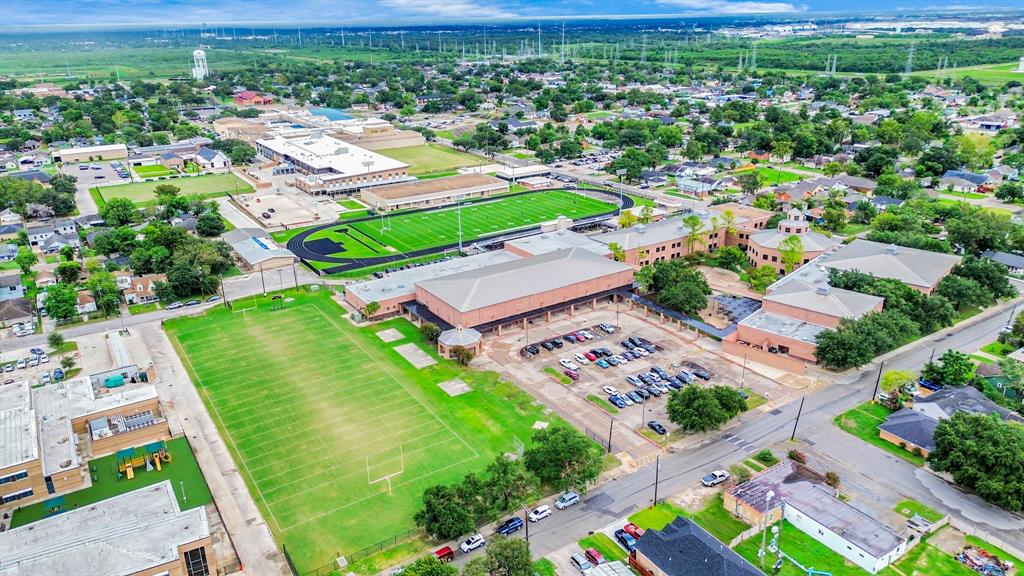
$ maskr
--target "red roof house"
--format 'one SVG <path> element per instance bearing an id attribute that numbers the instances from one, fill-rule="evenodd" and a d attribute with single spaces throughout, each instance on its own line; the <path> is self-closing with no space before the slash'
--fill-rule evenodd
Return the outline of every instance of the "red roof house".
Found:
<path id="1" fill-rule="evenodd" d="M 256 92 L 247 90 L 239 93 L 234 98 L 234 103 L 241 106 L 245 106 L 268 105 L 273 103 L 273 97 Z"/>

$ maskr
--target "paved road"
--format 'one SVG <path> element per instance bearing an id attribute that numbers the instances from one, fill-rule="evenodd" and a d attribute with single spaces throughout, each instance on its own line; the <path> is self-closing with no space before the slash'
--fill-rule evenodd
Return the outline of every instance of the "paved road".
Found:
<path id="1" fill-rule="evenodd" d="M 842 459 L 862 472 L 888 483 L 896 492 L 947 512 L 1006 542 L 1024 542 L 1024 519 L 993 507 L 975 497 L 962 493 L 936 477 L 855 438 L 836 428 L 831 421 L 835 415 L 869 399 L 877 372 L 876 366 L 858 372 L 836 385 L 807 396 L 797 433 L 797 440 L 813 442 L 816 449 L 842 455 Z M 660 498 L 696 485 L 702 475 L 712 469 L 725 467 L 749 457 L 744 445 L 764 446 L 789 439 L 800 402 L 793 402 L 754 420 L 742 423 L 696 446 L 662 458 L 658 494 Z M 548 554 L 585 536 L 590 532 L 649 504 L 654 500 L 655 465 L 648 465 L 631 475 L 608 483 L 589 493 L 581 504 L 559 512 L 531 527 L 531 548 L 536 556 Z M 946 336 L 938 336 L 935 342 L 926 341 L 886 361 L 885 369 L 916 369 L 929 359 L 934 345 L 936 357 L 948 349 L 972 349 L 990 341 L 1009 318 L 1010 310 L 1005 310 Z"/>

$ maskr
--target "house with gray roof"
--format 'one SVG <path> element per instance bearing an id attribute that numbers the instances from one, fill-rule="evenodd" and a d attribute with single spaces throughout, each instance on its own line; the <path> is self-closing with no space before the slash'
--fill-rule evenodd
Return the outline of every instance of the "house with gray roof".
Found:
<path id="1" fill-rule="evenodd" d="M 269 270 L 293 264 L 297 259 L 293 253 L 279 246 L 270 238 L 268 233 L 259 228 L 239 228 L 222 234 L 221 239 L 231 246 L 244 268 L 251 269 Z"/>
<path id="2" fill-rule="evenodd" d="M 1024 256 L 1016 254 L 999 251 L 988 250 L 982 253 L 982 256 L 989 259 L 1007 266 L 1011 273 L 1019 273 L 1024 272 Z"/>
<path id="3" fill-rule="evenodd" d="M 22 282 L 20 273 L 14 272 L 0 275 L 0 301 L 6 301 L 25 297 L 26 292 L 26 288 Z"/>
<path id="4" fill-rule="evenodd" d="M 908 408 L 902 408 L 887 417 L 886 421 L 878 426 L 880 438 L 902 447 L 911 452 L 917 452 L 926 457 L 934 448 L 933 436 L 939 421 L 919 411 Z"/>
<path id="5" fill-rule="evenodd" d="M 644 572 L 658 576 L 761 576 L 762 572 L 757 568 L 694 522 L 682 516 L 678 516 L 662 530 L 646 530 L 637 542 L 635 555 L 629 561 L 639 565 Z"/>

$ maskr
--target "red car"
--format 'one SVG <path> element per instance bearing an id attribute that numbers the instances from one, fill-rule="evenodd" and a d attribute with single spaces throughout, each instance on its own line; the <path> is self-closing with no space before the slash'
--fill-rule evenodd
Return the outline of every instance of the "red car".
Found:
<path id="1" fill-rule="evenodd" d="M 579 379 L 580 375 L 577 371 L 569 369 L 565 369 L 563 372 L 564 374 L 574 381 Z"/>
<path id="2" fill-rule="evenodd" d="M 587 359 L 593 362 L 597 360 L 597 356 L 591 352 L 587 352 L 583 354 Z"/>
<path id="3" fill-rule="evenodd" d="M 644 530 L 633 523 L 627 523 L 623 528 L 624 531 L 632 536 L 638 540 L 643 534 Z"/>

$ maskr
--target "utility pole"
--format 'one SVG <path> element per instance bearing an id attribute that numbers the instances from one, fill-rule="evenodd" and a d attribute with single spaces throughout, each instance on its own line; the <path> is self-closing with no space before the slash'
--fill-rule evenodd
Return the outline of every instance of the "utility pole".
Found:
<path id="1" fill-rule="evenodd" d="M 607 442 L 607 453 L 611 453 L 612 449 L 612 434 L 614 422 L 614 418 L 610 418 L 609 425 L 608 437 Z"/>
<path id="2" fill-rule="evenodd" d="M 874 388 L 870 401 L 874 401 L 878 393 L 879 386 L 880 384 L 880 380 L 885 362 L 883 360 L 880 364 Z"/>
<path id="3" fill-rule="evenodd" d="M 656 461 L 655 474 L 656 472 L 654 487 L 654 496 L 653 505 L 658 505 L 658 492 L 660 473 L 660 454 L 656 456 Z"/>
<path id="4" fill-rule="evenodd" d="M 796 417 L 793 429 L 790 440 L 792 441 L 795 439 L 795 435 L 802 411 L 804 405 L 805 397 L 802 397 L 800 405 L 798 409 L 798 413 Z"/>

